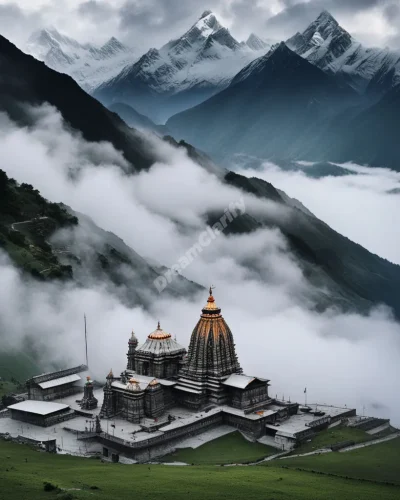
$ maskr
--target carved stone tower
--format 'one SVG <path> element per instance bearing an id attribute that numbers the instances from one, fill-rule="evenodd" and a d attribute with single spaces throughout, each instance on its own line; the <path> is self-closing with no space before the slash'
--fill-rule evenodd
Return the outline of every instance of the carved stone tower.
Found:
<path id="1" fill-rule="evenodd" d="M 104 398 L 102 406 L 100 413 L 100 417 L 110 418 L 115 415 L 115 406 L 112 387 L 112 383 L 114 379 L 114 375 L 111 369 L 106 378 L 106 383 L 103 390 L 104 392 Z"/>
<path id="2" fill-rule="evenodd" d="M 98 402 L 98 400 L 94 397 L 93 392 L 93 382 L 88 375 L 84 388 L 84 396 L 80 404 L 81 408 L 87 410 L 91 410 L 97 408 Z"/>
<path id="3" fill-rule="evenodd" d="M 133 331 L 132 332 L 132 333 L 128 343 L 128 349 L 127 358 L 128 360 L 127 365 L 127 369 L 133 371 L 135 371 L 135 357 L 136 349 L 138 345 L 138 340 Z"/>
<path id="4" fill-rule="evenodd" d="M 176 389 L 182 391 L 184 404 L 194 409 L 199 409 L 207 403 L 224 404 L 227 396 L 226 389 L 222 384 L 230 375 L 243 373 L 236 354 L 232 332 L 221 314 L 221 310 L 216 304 L 210 287 L 210 292 L 206 306 L 202 309 L 202 313 L 198 322 L 192 333 L 186 364 L 181 372 Z"/>

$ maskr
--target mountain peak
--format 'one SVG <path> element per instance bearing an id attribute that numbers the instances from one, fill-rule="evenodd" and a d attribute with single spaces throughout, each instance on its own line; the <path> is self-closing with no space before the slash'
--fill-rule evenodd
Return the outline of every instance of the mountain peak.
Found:
<path id="1" fill-rule="evenodd" d="M 109 51 L 113 53 L 122 52 L 126 52 L 128 49 L 125 45 L 120 42 L 116 37 L 112 36 L 101 48 L 102 51 Z"/>
<path id="2" fill-rule="evenodd" d="M 310 62 L 322 68 L 327 67 L 331 62 L 339 57 L 348 50 L 353 42 L 351 35 L 341 27 L 334 17 L 327 11 L 327 10 L 323 10 L 315 20 L 301 33 L 297 33 L 286 42 L 289 48 L 298 54 L 304 57 Z"/>
<path id="3" fill-rule="evenodd" d="M 253 33 L 251 33 L 247 40 L 245 42 L 247 46 L 254 50 L 261 50 L 266 48 L 270 45 L 262 39 L 257 35 Z"/>
<path id="4" fill-rule="evenodd" d="M 208 16 L 214 13 L 210 10 L 205 10 L 200 17 L 199 20 L 203 19 Z"/>
<path id="5" fill-rule="evenodd" d="M 335 18 L 326 10 L 323 10 L 319 15 L 316 20 L 316 22 L 332 22 L 338 25 L 339 24 Z"/>

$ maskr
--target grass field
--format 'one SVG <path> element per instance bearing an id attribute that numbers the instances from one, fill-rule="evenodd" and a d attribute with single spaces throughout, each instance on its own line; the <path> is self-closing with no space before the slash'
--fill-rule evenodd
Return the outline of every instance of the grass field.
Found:
<path id="1" fill-rule="evenodd" d="M 271 455 L 279 453 L 279 450 L 259 443 L 252 443 L 247 440 L 238 432 L 234 432 L 204 444 L 195 449 L 190 448 L 180 449 L 162 459 L 163 462 L 183 462 L 196 465 L 212 465 L 255 462 Z"/>
<path id="2" fill-rule="evenodd" d="M 356 478 L 386 482 L 392 482 L 400 485 L 400 437 L 392 440 L 379 444 L 344 453 L 334 452 L 325 454 L 294 458 L 280 461 L 285 465 L 293 468 L 297 468 Z"/>
<path id="3" fill-rule="evenodd" d="M 124 500 L 132 499 L 147 500 L 153 499 L 172 500 L 237 499 L 256 500 L 359 500 L 398 500 L 400 496 L 400 487 L 377 484 L 304 472 L 289 468 L 281 469 L 281 463 L 273 462 L 267 467 L 261 466 L 235 467 L 197 466 L 178 467 L 174 466 L 125 465 L 102 463 L 98 460 L 80 458 L 62 455 L 51 455 L 34 451 L 24 445 L 0 441 L 0 500 L 69 500 L 73 499 Z M 45 480 L 62 489 L 61 493 L 44 491 Z"/>
<path id="4" fill-rule="evenodd" d="M 343 426 L 339 426 L 331 429 L 327 429 L 318 433 L 310 442 L 303 443 L 301 446 L 293 450 L 292 454 L 299 454 L 311 452 L 323 448 L 328 447 L 333 444 L 348 441 L 354 441 L 355 443 L 364 442 L 373 439 L 374 437 L 359 429 Z"/>

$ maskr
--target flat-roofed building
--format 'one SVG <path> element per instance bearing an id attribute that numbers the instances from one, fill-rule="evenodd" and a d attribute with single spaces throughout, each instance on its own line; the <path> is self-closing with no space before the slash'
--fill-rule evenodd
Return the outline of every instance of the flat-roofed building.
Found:
<path id="1" fill-rule="evenodd" d="M 74 417 L 74 412 L 69 405 L 57 403 L 41 401 L 34 401 L 28 400 L 9 406 L 8 408 L 11 414 L 12 419 L 17 420 L 31 424 L 46 427 Z"/>

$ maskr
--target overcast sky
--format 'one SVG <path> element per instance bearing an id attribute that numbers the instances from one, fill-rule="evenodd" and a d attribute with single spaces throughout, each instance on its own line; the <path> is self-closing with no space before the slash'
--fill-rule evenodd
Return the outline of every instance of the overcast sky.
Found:
<path id="1" fill-rule="evenodd" d="M 153 47 L 158 47 L 169 40 L 182 34 L 192 25 L 205 9 L 212 9 L 239 40 L 246 38 L 252 31 L 262 37 L 275 40 L 286 39 L 297 31 L 302 31 L 325 8 L 333 14 L 341 25 L 361 41 L 369 45 L 400 47 L 400 0 L 394 0 L 236 0 L 208 0 L 204 3 L 197 0 L 21 0 L 14 1 L 0 0 L 0 33 L 21 46 L 32 31 L 41 27 L 51 25 L 82 42 L 101 43 L 113 35 L 141 51 Z"/>

